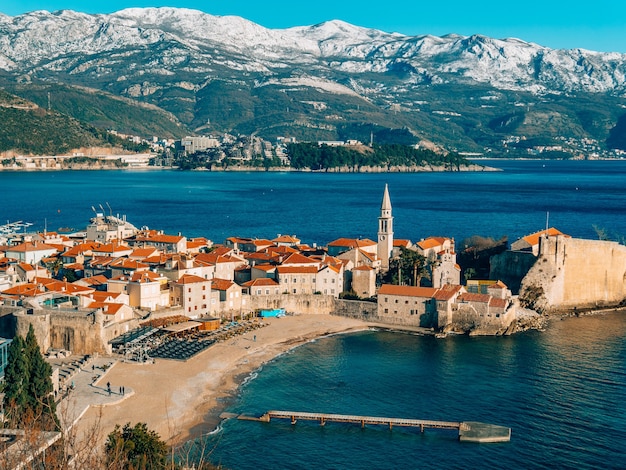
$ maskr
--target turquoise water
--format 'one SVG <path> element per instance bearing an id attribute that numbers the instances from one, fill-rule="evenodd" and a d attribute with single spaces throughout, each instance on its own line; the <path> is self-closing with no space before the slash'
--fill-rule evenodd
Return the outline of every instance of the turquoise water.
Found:
<path id="1" fill-rule="evenodd" d="M 325 338 L 298 348 L 266 365 L 240 391 L 240 395 L 228 411 L 256 416 L 272 409 L 457 421 L 479 421 L 512 427 L 512 437 L 510 443 L 490 444 L 459 443 L 455 431 L 427 430 L 422 435 L 416 430 L 370 426 L 363 429 L 356 425 L 329 423 L 322 427 L 314 423 L 298 422 L 294 427 L 287 421 L 276 420 L 269 423 L 229 420 L 207 442 L 212 461 L 233 469 L 317 468 L 321 469 L 474 468 L 575 468 L 579 469 L 624 468 L 626 439 L 626 314 L 554 320 L 545 332 L 530 332 L 512 337 L 488 338 L 451 337 L 445 339 L 390 332 L 368 332 Z"/>

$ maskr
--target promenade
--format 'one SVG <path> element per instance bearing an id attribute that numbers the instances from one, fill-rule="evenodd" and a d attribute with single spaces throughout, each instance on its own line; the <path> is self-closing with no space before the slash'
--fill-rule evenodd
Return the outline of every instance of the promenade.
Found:
<path id="1" fill-rule="evenodd" d="M 90 359 L 87 363 L 79 368 L 69 381 L 74 385 L 61 392 L 61 398 L 57 404 L 58 415 L 64 429 L 72 428 L 91 406 L 95 408 L 118 404 L 134 395 L 135 391 L 130 387 L 125 385 L 119 381 L 111 381 L 107 379 L 108 374 L 115 366 L 117 359 L 110 357 L 96 357 Z M 107 382 L 110 382 L 111 393 L 107 390 Z M 120 387 L 124 387 L 124 394 L 121 393 Z"/>

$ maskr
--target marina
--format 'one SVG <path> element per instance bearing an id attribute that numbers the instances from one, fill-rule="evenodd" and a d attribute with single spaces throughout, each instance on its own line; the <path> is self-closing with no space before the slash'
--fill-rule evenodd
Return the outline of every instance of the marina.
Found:
<path id="1" fill-rule="evenodd" d="M 243 415 L 235 415 L 238 420 L 257 421 L 269 423 L 272 419 L 288 419 L 294 426 L 299 420 L 320 422 L 321 427 L 330 422 L 358 424 L 363 428 L 367 425 L 377 425 L 388 426 L 391 431 L 394 426 L 401 427 L 416 427 L 423 433 L 426 428 L 458 430 L 460 441 L 465 442 L 485 443 L 508 442 L 511 436 L 511 429 L 507 427 L 477 422 L 455 422 L 399 418 L 317 413 L 297 411 L 283 411 L 271 410 L 259 417 L 255 417 Z M 231 415 L 223 415 L 223 417 L 234 417 Z"/>

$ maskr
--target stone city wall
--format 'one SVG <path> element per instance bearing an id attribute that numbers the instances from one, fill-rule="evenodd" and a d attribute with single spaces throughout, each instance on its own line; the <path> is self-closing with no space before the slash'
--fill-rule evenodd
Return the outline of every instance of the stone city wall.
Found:
<path id="1" fill-rule="evenodd" d="M 626 247 L 615 242 L 579 239 L 557 236 L 541 239 L 537 261 L 523 280 L 520 292 L 520 300 L 521 304 L 542 312 L 554 312 L 581 309 L 618 306 L 626 300 Z"/>
<path id="2" fill-rule="evenodd" d="M 276 294 L 278 295 L 260 296 L 253 296 L 247 297 L 247 304 L 243 312 L 245 314 L 251 312 L 255 312 L 262 309 L 268 309 L 283 308 L 287 312 L 292 312 L 298 314 L 329 314 L 334 311 L 336 299 L 332 296 L 315 294 L 306 295 Z"/>

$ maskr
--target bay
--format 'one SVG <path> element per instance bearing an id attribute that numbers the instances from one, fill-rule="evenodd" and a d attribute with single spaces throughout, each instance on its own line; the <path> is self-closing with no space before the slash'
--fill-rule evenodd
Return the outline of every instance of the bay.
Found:
<path id="1" fill-rule="evenodd" d="M 256 173 L 228 173 L 130 170 L 116 171 L 0 172 L 0 221 L 24 220 L 33 223 L 36 229 L 56 230 L 61 227 L 83 229 L 93 214 L 92 207 L 109 212 L 107 202 L 115 214 L 126 214 L 129 221 L 139 227 L 146 226 L 174 234 L 181 232 L 188 237 L 205 236 L 218 243 L 230 236 L 273 238 L 278 234 L 295 234 L 305 243 L 325 244 L 339 237 L 360 237 L 376 239 L 377 223 L 384 184 L 389 184 L 393 209 L 395 237 L 416 240 L 434 235 L 453 237 L 460 243 L 464 238 L 475 234 L 499 238 L 506 235 L 511 241 L 545 227 L 548 212 L 549 224 L 575 237 L 597 238 L 594 225 L 616 235 L 626 236 L 626 161 L 529 161 L 480 161 L 485 164 L 503 168 L 502 172 L 388 173 L 377 174 L 260 172 Z"/>
<path id="2" fill-rule="evenodd" d="M 414 468 L 607 469 L 623 468 L 626 434 L 626 315 L 622 313 L 579 318 L 554 319 L 545 332 L 531 332 L 510 337 L 487 338 L 451 337 L 440 339 L 397 332 L 367 332 L 324 338 L 300 347 L 264 366 L 241 390 L 229 412 L 257 415 L 271 409 L 454 421 L 479 421 L 512 427 L 512 437 L 509 443 L 489 444 L 459 443 L 456 432 L 440 430 L 419 431 L 395 427 L 365 426 L 328 423 L 323 427 L 313 422 L 292 424 L 287 420 L 265 423 L 227 419 L 219 432 L 201 441 L 207 448 L 212 461 L 233 469 L 321 468 L 380 469 Z"/>
<path id="3" fill-rule="evenodd" d="M 241 392 L 229 409 L 237 412 L 260 413 L 272 408 L 301 408 L 318 411 L 449 420 L 478 420 L 512 427 L 511 443 L 488 445 L 461 444 L 446 431 L 427 431 L 423 434 L 397 429 L 328 425 L 226 422 L 210 446 L 212 460 L 233 469 L 260 468 L 594 468 L 623 468 L 626 451 L 626 322 L 624 313 L 553 321 L 545 332 L 532 332 L 505 338 L 478 338 L 456 337 L 439 340 L 400 333 L 372 332 L 327 338 L 301 347 L 263 367 Z M 94 208 L 126 215 L 133 224 L 191 236 L 205 236 L 219 243 L 229 236 L 274 237 L 279 233 L 295 234 L 305 242 L 323 244 L 340 237 L 376 237 L 377 221 L 384 184 L 389 184 L 393 207 L 395 237 L 416 240 L 432 235 L 449 236 L 459 240 L 472 235 L 517 238 L 545 227 L 548 212 L 549 224 L 575 237 L 596 238 L 594 226 L 606 229 L 613 237 L 626 236 L 626 161 L 527 161 L 480 161 L 504 169 L 500 172 L 380 174 L 292 173 L 225 173 L 164 171 L 131 171 L 0 172 L 0 221 L 22 220 L 34 223 L 33 229 L 84 228 Z"/>

